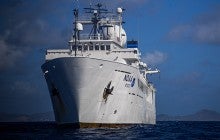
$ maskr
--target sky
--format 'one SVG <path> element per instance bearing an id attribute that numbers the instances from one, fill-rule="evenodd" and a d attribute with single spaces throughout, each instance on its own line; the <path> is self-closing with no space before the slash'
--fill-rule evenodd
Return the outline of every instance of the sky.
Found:
<path id="1" fill-rule="evenodd" d="M 57 48 L 68 48 L 68 42 L 71 36 L 73 29 L 73 10 L 76 6 L 81 9 L 88 6 L 90 2 L 93 4 L 99 2 L 105 3 L 111 10 L 119 6 L 126 9 L 123 18 L 125 22 L 124 26 L 129 40 L 134 39 L 139 41 L 139 48 L 142 54 L 142 60 L 150 67 L 160 69 L 160 74 L 149 76 L 150 81 L 153 82 L 157 90 L 156 97 L 156 102 L 157 114 L 182 115 L 190 114 L 202 109 L 208 109 L 220 112 L 220 13 L 220 0 L 110 0 L 74 0 L 34 0 L 1 0 L 0 3 L 0 101 L 0 112 L 29 114 L 53 111 L 46 83 L 41 70 L 41 66 L 44 62 L 46 49 Z"/>

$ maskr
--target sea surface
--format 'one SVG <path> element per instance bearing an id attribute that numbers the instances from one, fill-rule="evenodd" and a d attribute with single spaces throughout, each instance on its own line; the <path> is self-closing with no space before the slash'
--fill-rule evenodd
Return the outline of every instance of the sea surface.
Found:
<path id="1" fill-rule="evenodd" d="M 25 139 L 29 140 L 34 139 L 38 140 L 49 139 L 55 140 L 58 139 L 147 139 L 151 140 L 158 139 L 196 139 L 194 140 L 201 139 L 209 139 L 220 140 L 220 122 L 174 122 L 159 122 L 155 125 L 135 125 L 127 127 L 117 128 L 92 128 L 76 129 L 68 127 L 69 128 L 62 128 L 57 126 L 55 122 L 29 122 L 21 123 L 23 122 L 15 123 L 0 123 L 0 140 L 15 139 Z"/>

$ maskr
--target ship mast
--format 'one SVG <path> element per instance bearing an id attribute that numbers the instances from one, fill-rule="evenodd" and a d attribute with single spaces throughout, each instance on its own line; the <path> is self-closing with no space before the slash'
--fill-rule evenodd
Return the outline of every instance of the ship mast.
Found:
<path id="1" fill-rule="evenodd" d="M 126 36 L 122 27 L 123 22 L 122 19 L 122 14 L 124 10 L 125 9 L 119 8 L 117 10 L 118 18 L 115 14 L 114 16 L 111 11 L 110 13 L 106 7 L 105 7 L 100 3 L 99 3 L 93 6 L 95 7 L 92 7 L 91 3 L 89 8 L 84 8 L 85 12 L 86 13 L 91 14 L 90 16 L 92 17 L 84 19 L 79 19 L 79 9 L 77 8 L 74 9 L 74 20 L 73 24 L 75 24 L 74 27 L 73 39 L 71 41 L 71 54 L 75 53 L 75 56 L 77 56 L 77 45 L 79 45 L 80 37 L 88 39 L 98 40 L 113 39 L 117 44 L 121 46 L 125 45 L 125 41 L 122 45 L 123 40 L 123 36 Z M 80 31 L 83 31 L 83 27 L 84 25 L 91 28 L 90 33 L 86 35 L 80 36 Z M 106 17 L 107 15 L 111 17 L 110 18 Z M 110 16 L 111 13 L 112 15 Z"/>
<path id="2" fill-rule="evenodd" d="M 74 18 L 75 16 L 74 20 L 75 18 L 74 25 L 75 23 L 74 32 L 74 37 L 73 38 L 75 39 L 74 43 L 74 47 L 75 55 L 76 57 L 76 53 L 77 49 L 76 51 L 77 47 L 77 38 L 78 40 L 77 35 L 78 31 L 77 27 L 78 15 L 78 9 L 74 9 Z M 73 51 L 73 49 L 70 50 Z"/>
<path id="3" fill-rule="evenodd" d="M 94 17 L 93 17 L 91 21 L 93 25 L 92 29 L 90 33 L 91 34 L 89 35 L 94 37 L 94 40 L 100 33 L 100 27 L 99 23 L 100 25 L 101 15 L 103 13 L 109 13 L 107 9 L 100 8 L 102 7 L 102 4 L 100 3 L 96 4 L 98 5 L 94 5 L 98 8 L 93 8 L 92 9 L 91 4 L 89 8 L 83 8 L 88 11 L 85 12 L 88 13 L 93 14 Z"/>

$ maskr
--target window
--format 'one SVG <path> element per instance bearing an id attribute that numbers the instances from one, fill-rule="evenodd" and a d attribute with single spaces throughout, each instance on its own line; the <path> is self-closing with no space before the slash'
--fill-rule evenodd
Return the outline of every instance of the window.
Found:
<path id="1" fill-rule="evenodd" d="M 134 50 L 134 54 L 137 54 L 137 50 Z"/>
<path id="2" fill-rule="evenodd" d="M 84 51 L 87 51 L 88 49 L 88 45 L 84 45 Z"/>
<path id="3" fill-rule="evenodd" d="M 99 50 L 99 45 L 95 45 L 95 50 Z"/>
<path id="4" fill-rule="evenodd" d="M 77 50 L 77 48 L 74 44 L 72 47 L 73 50 Z"/>
<path id="5" fill-rule="evenodd" d="M 78 47 L 78 51 L 82 51 L 82 46 L 80 44 Z"/>
<path id="6" fill-rule="evenodd" d="M 89 46 L 89 50 L 93 50 L 93 46 Z"/>
<path id="7" fill-rule="evenodd" d="M 102 49 L 100 50 L 105 50 L 105 46 L 103 45 L 102 44 L 100 48 Z"/>
<path id="8" fill-rule="evenodd" d="M 110 45 L 106 45 L 106 50 L 110 50 Z"/>

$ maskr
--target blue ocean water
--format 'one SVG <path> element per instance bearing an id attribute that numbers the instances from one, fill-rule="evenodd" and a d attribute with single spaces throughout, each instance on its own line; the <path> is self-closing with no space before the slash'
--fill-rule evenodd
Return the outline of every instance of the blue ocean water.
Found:
<path id="1" fill-rule="evenodd" d="M 69 139 L 149 139 L 151 140 L 158 139 L 209 139 L 220 140 L 220 122 L 159 122 L 155 125 L 135 125 L 127 127 L 117 128 L 87 128 L 83 129 L 65 128 L 58 127 L 54 122 L 33 122 L 35 123 L 29 122 L 31 123 L 0 123 L 0 140 L 11 139 Z"/>

